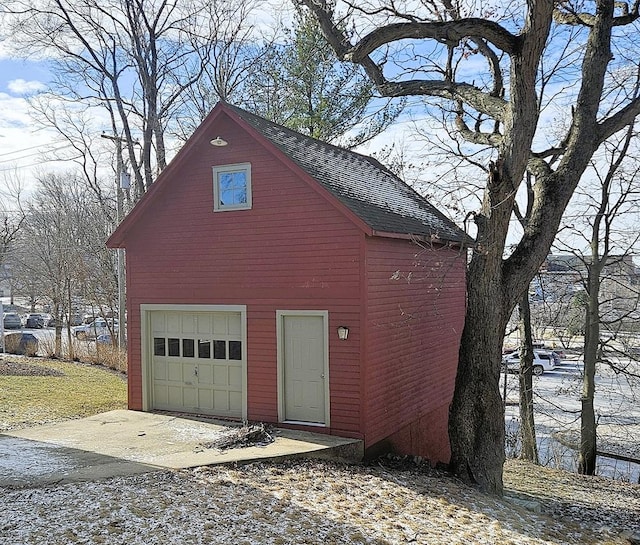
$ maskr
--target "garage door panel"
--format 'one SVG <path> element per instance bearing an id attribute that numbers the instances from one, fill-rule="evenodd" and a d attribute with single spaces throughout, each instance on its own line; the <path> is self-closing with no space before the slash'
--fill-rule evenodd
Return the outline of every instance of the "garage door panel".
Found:
<path id="1" fill-rule="evenodd" d="M 182 388 L 183 395 L 182 404 L 185 408 L 198 408 L 197 395 L 197 389 L 193 387 L 191 388 Z"/>
<path id="2" fill-rule="evenodd" d="M 211 410 L 214 408 L 213 401 L 213 394 L 211 389 L 207 389 L 199 388 L 198 391 L 198 408 L 205 410 Z"/>
<path id="3" fill-rule="evenodd" d="M 196 332 L 196 317 L 192 314 L 182 313 L 182 328 L 181 332 L 184 334 L 192 334 Z"/>
<path id="4" fill-rule="evenodd" d="M 223 336 L 228 334 L 228 318 L 225 316 L 217 315 L 213 317 L 213 333 L 216 334 L 223 335 Z"/>
<path id="5" fill-rule="evenodd" d="M 152 406 L 159 409 L 192 412 L 240 418 L 243 413 L 243 377 L 245 362 L 243 358 L 242 315 L 238 312 L 151 311 L 150 322 L 153 330 L 150 342 L 152 346 L 151 359 Z"/>
<path id="6" fill-rule="evenodd" d="M 163 332 L 167 330 L 165 319 L 165 313 L 152 313 L 151 318 L 151 328 L 152 332 Z"/>
<path id="7" fill-rule="evenodd" d="M 242 407 L 242 396 L 241 392 L 230 391 L 229 394 L 229 402 L 230 410 L 235 411 L 241 411 Z"/>
<path id="8" fill-rule="evenodd" d="M 182 382 L 182 364 L 179 362 L 173 361 L 175 362 L 167 362 L 167 380 L 170 382 Z"/>
<path id="9" fill-rule="evenodd" d="M 239 314 L 235 316 L 229 316 L 228 321 L 228 334 L 232 336 L 241 336 L 241 318 Z"/>
<path id="10" fill-rule="evenodd" d="M 214 383 L 213 374 L 213 366 L 210 364 L 206 364 L 198 363 L 198 381 L 199 385 L 205 385 L 209 386 Z"/>
<path id="11" fill-rule="evenodd" d="M 198 381 L 198 377 L 196 373 L 196 369 L 195 365 L 191 364 L 183 364 L 182 369 L 183 382 L 189 385 L 193 384 L 197 384 Z"/>
<path id="12" fill-rule="evenodd" d="M 166 381 L 167 379 L 167 367 L 166 362 L 161 360 L 157 358 L 155 363 L 154 370 L 154 376 L 157 380 Z"/>
<path id="13" fill-rule="evenodd" d="M 224 412 L 229 411 L 230 407 L 229 406 L 229 392 L 225 390 L 213 390 L 214 409 Z"/>
<path id="14" fill-rule="evenodd" d="M 183 397 L 183 387 L 179 386 L 167 386 L 167 403 L 168 407 L 177 406 L 184 406 Z"/>
<path id="15" fill-rule="evenodd" d="M 229 385 L 237 389 L 241 388 L 242 382 L 242 370 L 240 366 L 230 366 L 228 370 L 229 381 Z"/>
<path id="16" fill-rule="evenodd" d="M 181 331 L 181 315 L 174 313 L 166 313 L 166 329 L 167 331 L 176 333 Z"/>
<path id="17" fill-rule="evenodd" d="M 212 317 L 207 314 L 199 314 L 197 317 L 197 334 L 207 335 L 212 332 Z"/>
<path id="18" fill-rule="evenodd" d="M 167 406 L 169 397 L 168 394 L 168 387 L 164 385 L 154 385 L 154 398 L 158 406 Z"/>
<path id="19" fill-rule="evenodd" d="M 226 365 L 221 365 L 219 364 L 214 366 L 213 379 L 214 377 L 213 383 L 217 386 L 228 386 L 228 369 Z"/>

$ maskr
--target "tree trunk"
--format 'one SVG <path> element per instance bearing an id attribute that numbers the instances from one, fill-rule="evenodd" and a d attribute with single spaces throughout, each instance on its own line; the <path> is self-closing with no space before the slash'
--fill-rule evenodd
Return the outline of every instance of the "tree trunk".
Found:
<path id="1" fill-rule="evenodd" d="M 67 304 L 67 320 L 66 329 L 68 345 L 68 356 L 71 361 L 75 360 L 74 346 L 73 342 L 71 326 L 72 308 L 72 299 L 71 282 L 71 278 L 66 278 Z"/>
<path id="2" fill-rule="evenodd" d="M 482 210 L 474 217 L 477 228 L 474 252 L 467 269 L 467 305 L 461 341 L 454 394 L 449 413 L 449 435 L 452 453 L 449 469 L 460 478 L 488 493 L 502 495 L 503 489 L 502 474 L 505 457 L 504 403 L 500 394 L 499 383 L 504 332 L 511 312 L 517 299 L 504 289 L 503 256 L 512 208 L 513 185 L 506 162 L 499 158 L 490 167 L 488 189 L 484 195 Z"/>
<path id="3" fill-rule="evenodd" d="M 485 492 L 501 495 L 503 490 L 502 471 L 505 458 L 504 447 L 504 406 L 500 395 L 499 382 L 502 343 L 506 322 L 501 303 L 501 284 L 498 278 L 477 272 L 487 266 L 487 260 L 477 259 L 470 264 L 467 280 L 468 302 L 464 328 L 462 334 L 454 396 L 450 409 L 449 422 L 449 434 L 452 452 L 450 467 L 452 472 L 470 484 L 476 484 Z"/>
<path id="4" fill-rule="evenodd" d="M 578 473 L 585 475 L 595 475 L 596 471 L 597 452 L 596 437 L 596 425 L 593 398 L 583 397 L 581 401 L 581 434 L 580 449 L 578 461 Z"/>
<path id="5" fill-rule="evenodd" d="M 521 337 L 520 358 L 519 387 L 520 431 L 522 446 L 521 458 L 539 464 L 533 406 L 533 366 L 533 345 L 531 331 L 531 319 L 528 293 L 525 292 L 519 306 L 519 325 Z"/>
<path id="6" fill-rule="evenodd" d="M 585 325 L 584 364 L 584 371 L 581 404 L 581 436 L 578 463 L 578 473 L 588 475 L 594 475 L 596 471 L 596 423 L 594 407 L 595 387 L 595 375 L 599 343 L 599 294 L 600 274 L 599 267 L 593 263 L 588 266 L 588 296 Z"/>
<path id="7" fill-rule="evenodd" d="M 53 307 L 55 319 L 55 331 L 54 350 L 54 354 L 56 358 L 62 358 L 62 324 L 60 318 L 60 308 L 61 306 L 59 302 L 54 300 L 53 303 Z"/>

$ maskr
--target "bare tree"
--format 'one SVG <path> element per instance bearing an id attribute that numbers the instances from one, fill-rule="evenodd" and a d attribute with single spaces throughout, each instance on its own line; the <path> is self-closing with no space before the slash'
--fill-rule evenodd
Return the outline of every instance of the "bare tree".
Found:
<path id="1" fill-rule="evenodd" d="M 520 433 L 522 445 L 521 457 L 536 464 L 539 462 L 535 426 L 533 391 L 533 362 L 534 358 L 530 300 L 529 299 L 529 285 L 522 294 L 518 307 L 518 325 L 521 341 L 519 350 L 520 354 L 519 383 Z M 526 197 L 526 205 L 523 213 L 519 205 L 514 202 L 514 212 L 521 225 L 525 229 L 533 211 L 534 199 L 532 180 L 530 173 L 526 173 L 525 179 Z"/>
<path id="2" fill-rule="evenodd" d="M 480 208 L 472 213 L 476 240 L 467 273 L 467 311 L 462 337 L 454 397 L 450 412 L 451 471 L 488 492 L 501 494 L 504 457 L 504 413 L 498 386 L 502 339 L 511 312 L 545 259 L 558 229 L 563 213 L 594 153 L 607 139 L 630 124 L 640 112 L 640 100 L 624 93 L 634 77 L 623 70 L 624 63 L 633 63 L 633 38 L 638 30 L 639 4 L 611 0 L 513 3 L 487 11 L 473 3 L 431 0 L 422 3 L 420 11 L 403 3 L 379 1 L 348 2 L 337 6 L 325 0 L 301 0 L 315 15 L 339 59 L 360 64 L 383 97 L 423 96 L 428 104 L 437 105 L 463 141 L 490 151 L 489 158 L 479 155 L 477 163 L 487 171 Z M 506 251 L 513 210 L 519 188 L 527 171 L 534 177 L 532 214 L 510 255 Z M 540 86 L 541 76 L 558 55 L 567 59 L 567 70 L 555 85 Z M 552 105 L 572 113 L 565 126 L 549 130 L 541 116 Z M 349 36 L 343 28 L 354 29 Z"/>
<path id="3" fill-rule="evenodd" d="M 577 239 L 572 243 L 579 244 L 581 240 L 590 250 L 585 254 L 575 249 L 571 252 L 578 264 L 584 291 L 584 370 L 581 401 L 581 437 L 579 445 L 578 472 L 592 476 L 596 471 L 597 449 L 596 429 L 597 425 L 594 407 L 597 367 L 602 362 L 603 345 L 612 343 L 612 334 L 603 339 L 602 330 L 603 323 L 608 331 L 614 331 L 614 324 L 619 324 L 623 315 L 636 310 L 638 295 L 633 296 L 632 284 L 623 280 L 625 268 L 627 278 L 633 274 L 630 253 L 640 239 L 637 227 L 637 214 L 640 189 L 637 179 L 640 169 L 633 146 L 637 136 L 633 122 L 619 138 L 609 140 L 603 150 L 606 157 L 592 165 L 592 181 L 576 195 L 580 203 L 571 222 L 573 227 L 568 231 Z M 616 280 L 616 287 L 607 291 L 603 289 L 610 280 Z M 603 162 L 609 165 L 603 170 Z"/>
<path id="4" fill-rule="evenodd" d="M 112 253 L 104 247 L 104 242 L 111 231 L 111 224 L 103 219 L 101 207 L 96 203 L 93 193 L 82 184 L 80 178 L 72 173 L 62 174 L 44 174 L 39 177 L 37 189 L 26 211 L 26 220 L 12 257 L 12 264 L 16 276 L 25 280 L 22 288 L 45 298 L 51 305 L 56 322 L 56 332 L 55 355 L 62 356 L 62 325 L 65 320 L 69 325 L 73 301 L 79 299 L 93 303 L 112 304 L 116 300 L 115 271 Z"/>
<path id="5" fill-rule="evenodd" d="M 91 106 L 106 109 L 105 123 L 113 134 L 123 139 L 125 156 L 133 171 L 136 195 L 140 196 L 151 185 L 157 173 L 166 166 L 168 153 L 165 134 L 189 98 L 188 92 L 209 71 L 220 43 L 229 43 L 245 23 L 249 5 L 246 0 L 190 0 L 185 2 L 148 0 L 44 0 L 7 0 L 0 9 L 5 24 L 19 53 L 48 57 L 56 75 L 47 100 L 63 100 L 76 107 Z"/>
<path id="6" fill-rule="evenodd" d="M 0 280 L 9 285 L 11 292 L 11 301 L 13 304 L 15 277 L 11 267 L 12 254 L 21 235 L 25 217 L 22 201 L 22 181 L 17 173 L 9 169 L 3 172 L 2 179 L 4 190 L 0 192 Z"/>

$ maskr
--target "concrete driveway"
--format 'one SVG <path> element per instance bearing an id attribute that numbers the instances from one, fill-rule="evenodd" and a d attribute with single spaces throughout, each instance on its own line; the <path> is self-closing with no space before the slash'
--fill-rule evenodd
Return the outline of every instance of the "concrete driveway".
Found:
<path id="1" fill-rule="evenodd" d="M 92 480 L 166 469 L 177 469 L 216 464 L 295 457 L 316 457 L 358 460 L 362 457 L 362 441 L 292 430 L 275 429 L 271 432 L 275 440 L 269 444 L 221 450 L 211 447 L 211 443 L 236 432 L 239 426 L 209 419 L 194 419 L 171 415 L 123 410 L 116 410 L 86 418 L 9 432 L 0 435 L 0 486 L 31 487 L 55 483 Z"/>

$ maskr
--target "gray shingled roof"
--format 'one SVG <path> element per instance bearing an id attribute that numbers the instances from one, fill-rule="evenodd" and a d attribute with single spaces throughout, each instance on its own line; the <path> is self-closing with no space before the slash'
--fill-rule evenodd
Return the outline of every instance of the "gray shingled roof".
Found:
<path id="1" fill-rule="evenodd" d="M 384 232 L 435 237 L 445 241 L 463 242 L 469 240 L 463 231 L 425 199 L 377 161 L 369 157 L 316 140 L 293 131 L 236 107 L 226 104 L 230 109 L 270 141 L 374 230 Z"/>

